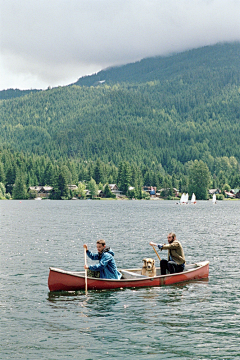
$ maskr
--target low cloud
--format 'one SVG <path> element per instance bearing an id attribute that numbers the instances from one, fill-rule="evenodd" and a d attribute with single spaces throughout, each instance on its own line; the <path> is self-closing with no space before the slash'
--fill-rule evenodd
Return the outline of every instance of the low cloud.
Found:
<path id="1" fill-rule="evenodd" d="M 72 0 L 68 2 L 64 0 L 23 0 L 19 1 L 11 0 L 0 0 L 1 16 L 1 88 L 13 87 L 28 88 L 54 86 L 66 84 L 76 81 L 80 76 L 93 73 L 112 65 L 118 65 L 135 61 L 155 55 L 165 55 L 171 53 L 227 41 L 240 41 L 240 0 L 136 0 Z"/>

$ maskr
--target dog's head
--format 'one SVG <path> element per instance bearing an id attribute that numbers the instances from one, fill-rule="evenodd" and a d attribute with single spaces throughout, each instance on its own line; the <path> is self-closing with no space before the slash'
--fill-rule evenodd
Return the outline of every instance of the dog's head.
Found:
<path id="1" fill-rule="evenodd" d="M 155 264 L 155 260 L 151 258 L 146 258 L 142 260 L 143 262 L 143 267 L 147 269 L 148 270 L 152 270 Z"/>

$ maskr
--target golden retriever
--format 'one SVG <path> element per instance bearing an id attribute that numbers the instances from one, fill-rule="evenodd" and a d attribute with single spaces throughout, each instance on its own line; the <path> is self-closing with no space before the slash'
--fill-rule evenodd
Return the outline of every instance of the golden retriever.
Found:
<path id="1" fill-rule="evenodd" d="M 141 274 L 146 276 L 151 277 L 156 276 L 155 260 L 151 258 L 146 258 L 141 261 L 143 261 L 143 265 Z"/>

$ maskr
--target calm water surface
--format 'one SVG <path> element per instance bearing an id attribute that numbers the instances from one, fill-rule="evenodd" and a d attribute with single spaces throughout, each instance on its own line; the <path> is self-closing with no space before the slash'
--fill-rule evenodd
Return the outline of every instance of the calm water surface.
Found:
<path id="1" fill-rule="evenodd" d="M 0 307 L 1 311 L 0 338 L 0 359 L 164 359 L 240 359 L 240 273 L 239 269 L 240 213 L 240 201 L 223 201 L 214 205 L 210 202 L 199 201 L 196 205 L 180 206 L 170 201 L 0 201 Z M 148 241 L 165 242 L 167 233 L 171 231 L 175 231 L 184 248 L 187 262 L 191 263 L 206 260 L 210 260 L 210 276 L 208 281 L 198 281 L 158 288 L 130 289 L 111 291 L 89 291 L 87 298 L 83 292 L 57 295 L 49 293 L 47 285 L 49 265 L 75 271 L 83 269 L 84 261 L 83 244 L 87 243 L 90 249 L 95 250 L 96 239 L 104 238 L 114 251 L 118 268 L 141 267 L 143 257 L 152 257 L 157 259 Z M 165 257 L 168 252 L 162 252 L 160 256 Z"/>

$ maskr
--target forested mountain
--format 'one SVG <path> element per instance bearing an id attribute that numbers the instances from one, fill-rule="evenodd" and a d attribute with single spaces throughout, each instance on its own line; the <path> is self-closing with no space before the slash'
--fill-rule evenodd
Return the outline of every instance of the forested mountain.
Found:
<path id="1" fill-rule="evenodd" d="M 208 46 L 183 52 L 169 56 L 147 58 L 140 61 L 122 66 L 109 68 L 101 71 L 96 74 L 80 78 L 74 85 L 87 86 L 93 86 L 98 84 L 98 82 L 103 82 L 108 84 L 121 83 L 144 83 L 150 81 L 163 80 L 181 79 L 186 83 L 190 84 L 194 82 L 199 84 L 209 75 L 211 79 L 218 78 L 222 78 L 221 82 L 226 84 L 239 82 L 240 50 L 240 43 L 231 43 L 219 44 L 212 46 Z"/>
<path id="2" fill-rule="evenodd" d="M 0 93 L 0 98 L 1 100 L 14 98 L 19 97 L 25 96 L 26 95 L 30 93 L 35 93 L 33 92 L 42 91 L 40 90 L 33 89 L 31 90 L 26 90 L 12 89 L 9 89 L 5 90 L 1 90 Z"/>
<path id="3" fill-rule="evenodd" d="M 100 159 L 103 163 L 118 166 L 123 160 L 144 170 L 141 175 L 146 174 L 146 167 L 154 171 L 154 168 L 175 176 L 179 179 L 187 172 L 186 162 L 202 159 L 208 166 L 213 175 L 224 169 L 216 168 L 222 163 L 219 159 L 225 157 L 225 162 L 231 163 L 231 178 L 233 169 L 237 172 L 237 163 L 233 157 L 240 161 L 240 43 L 233 44 L 222 44 L 201 48 L 170 56 L 145 59 L 136 63 L 102 71 L 95 75 L 79 79 L 77 83 L 69 86 L 28 93 L 24 96 L 16 97 L 0 101 L 0 146 L 4 149 L 44 156 L 52 160 L 65 161 L 69 158 L 75 162 L 94 161 Z"/>

